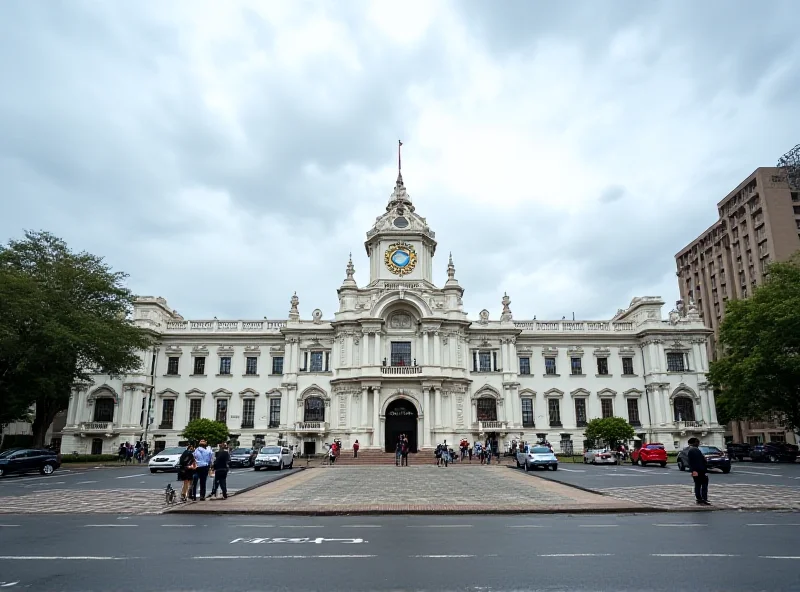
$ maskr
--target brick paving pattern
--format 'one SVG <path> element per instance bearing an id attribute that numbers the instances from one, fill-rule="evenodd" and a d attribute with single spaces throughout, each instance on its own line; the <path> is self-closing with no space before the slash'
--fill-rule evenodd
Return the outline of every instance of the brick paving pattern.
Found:
<path id="1" fill-rule="evenodd" d="M 738 484 L 710 484 L 709 491 L 709 499 L 715 507 L 726 509 L 775 509 L 800 510 L 800 488 L 774 485 Z M 601 493 L 624 501 L 635 502 L 658 508 L 676 509 L 690 506 L 695 508 L 693 484 L 685 485 L 659 485 L 598 489 Z"/>
<path id="2" fill-rule="evenodd" d="M 138 515 L 161 514 L 167 509 L 163 490 L 109 489 L 102 490 L 58 490 L 30 493 L 20 496 L 5 496 L 0 499 L 0 514 L 65 514 L 98 513 Z"/>
<path id="3" fill-rule="evenodd" d="M 389 467 L 342 467 L 334 469 L 312 469 L 225 500 L 178 507 L 177 512 L 308 514 L 383 513 L 482 513 L 515 513 L 553 511 L 624 511 L 634 509 L 633 505 L 624 501 L 587 492 L 535 477 L 501 466 L 488 467 L 477 465 L 470 469 L 465 467 L 460 470 L 423 466 L 405 468 Z M 481 500 L 481 491 L 487 494 Z"/>

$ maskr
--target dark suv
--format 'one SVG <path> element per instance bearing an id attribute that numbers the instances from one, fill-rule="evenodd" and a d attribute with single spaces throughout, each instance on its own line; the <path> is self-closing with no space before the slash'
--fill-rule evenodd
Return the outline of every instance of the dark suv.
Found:
<path id="1" fill-rule="evenodd" d="M 750 455 L 753 461 L 774 462 L 796 462 L 798 455 L 798 447 L 790 444 L 778 442 L 771 442 L 771 443 L 755 445 L 751 448 Z"/>
<path id="2" fill-rule="evenodd" d="M 727 454 L 731 459 L 735 459 L 739 461 L 743 461 L 745 457 L 750 457 L 751 448 L 751 444 L 741 443 L 728 443 L 727 446 Z"/>
<path id="3" fill-rule="evenodd" d="M 38 471 L 44 475 L 51 475 L 60 465 L 60 455 L 52 451 L 43 449 L 8 449 L 0 453 L 0 477 L 13 473 L 21 474 L 29 472 Z"/>

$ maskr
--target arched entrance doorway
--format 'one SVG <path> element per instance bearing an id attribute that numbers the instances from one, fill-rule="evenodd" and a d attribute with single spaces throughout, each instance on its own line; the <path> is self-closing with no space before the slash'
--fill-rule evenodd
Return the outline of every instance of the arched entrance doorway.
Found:
<path id="1" fill-rule="evenodd" d="M 397 399 L 389 404 L 386 410 L 385 419 L 385 451 L 394 453 L 397 440 L 401 434 L 405 434 L 408 438 L 411 452 L 417 452 L 417 426 L 418 414 L 415 406 L 410 400 L 404 399 Z"/>

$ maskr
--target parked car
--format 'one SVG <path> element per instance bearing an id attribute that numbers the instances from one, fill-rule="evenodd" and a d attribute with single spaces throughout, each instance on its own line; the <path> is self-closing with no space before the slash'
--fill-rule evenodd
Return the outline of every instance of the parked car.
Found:
<path id="1" fill-rule="evenodd" d="M 584 452 L 583 459 L 584 464 L 612 464 L 617 465 L 619 462 L 616 454 L 608 449 L 591 449 Z"/>
<path id="2" fill-rule="evenodd" d="M 718 469 L 727 475 L 731 470 L 731 461 L 728 455 L 719 448 L 712 446 L 699 446 L 700 450 L 706 458 L 707 465 L 709 469 Z M 684 471 L 689 468 L 688 451 L 690 447 L 686 446 L 679 454 L 677 459 L 677 463 L 679 470 Z"/>
<path id="3" fill-rule="evenodd" d="M 27 449 L 18 448 L 6 450 L 0 453 L 0 477 L 13 473 L 19 474 L 37 471 L 44 475 L 49 475 L 59 468 L 61 463 L 59 455 L 54 451 L 42 449 Z"/>
<path id="4" fill-rule="evenodd" d="M 554 471 L 558 469 L 558 460 L 549 447 L 541 445 L 539 446 L 529 446 L 527 452 L 518 452 L 516 457 L 517 467 L 521 467 L 528 471 L 536 467 L 549 468 Z"/>
<path id="5" fill-rule="evenodd" d="M 726 447 L 728 457 L 732 460 L 733 458 L 739 461 L 743 461 L 745 457 L 751 457 L 751 445 L 744 443 L 729 443 Z"/>
<path id="6" fill-rule="evenodd" d="M 750 451 L 750 456 L 753 461 L 774 462 L 796 462 L 798 455 L 798 446 L 780 442 L 773 442 L 765 444 L 753 445 Z"/>
<path id="7" fill-rule="evenodd" d="M 230 467 L 250 467 L 254 466 L 256 457 L 258 453 L 257 450 L 250 448 L 237 448 L 230 452 Z"/>
<path id="8" fill-rule="evenodd" d="M 186 449 L 185 447 L 165 448 L 152 456 L 148 464 L 151 473 L 155 473 L 159 471 L 170 472 L 177 472 L 179 467 L 179 461 L 181 456 Z"/>
<path id="9" fill-rule="evenodd" d="M 264 468 L 276 468 L 279 470 L 286 468 L 292 469 L 294 458 L 289 448 L 275 445 L 269 445 L 261 448 L 258 453 L 255 459 L 254 470 L 258 471 Z"/>
<path id="10" fill-rule="evenodd" d="M 631 453 L 631 463 L 635 465 L 638 463 L 641 467 L 649 464 L 660 464 L 661 467 L 666 467 L 667 463 L 667 453 L 663 443 L 643 443 L 642 447 L 634 449 Z"/>

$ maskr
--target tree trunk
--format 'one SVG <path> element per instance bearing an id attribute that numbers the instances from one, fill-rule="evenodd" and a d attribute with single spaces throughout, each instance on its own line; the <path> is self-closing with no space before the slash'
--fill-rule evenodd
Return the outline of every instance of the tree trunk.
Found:
<path id="1" fill-rule="evenodd" d="M 35 417 L 32 424 L 33 442 L 33 447 L 43 448 L 50 443 L 45 443 L 46 434 L 56 415 L 60 410 L 53 400 L 46 397 L 41 397 L 36 400 L 35 409 Z"/>

